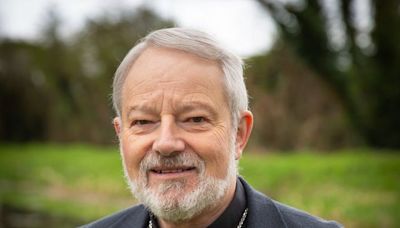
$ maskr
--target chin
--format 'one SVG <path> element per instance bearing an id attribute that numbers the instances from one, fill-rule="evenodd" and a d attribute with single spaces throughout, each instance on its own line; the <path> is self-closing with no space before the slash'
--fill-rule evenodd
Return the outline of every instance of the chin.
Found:
<path id="1" fill-rule="evenodd" d="M 159 198 L 174 199 L 179 200 L 177 199 L 183 198 L 188 194 L 189 194 L 194 191 L 194 189 L 198 188 L 198 182 L 194 183 L 196 181 L 190 181 L 183 179 L 179 180 L 175 180 L 165 181 L 161 183 L 155 184 L 156 185 L 151 187 L 150 186 L 149 191 L 153 192 L 153 194 L 159 196 Z"/>

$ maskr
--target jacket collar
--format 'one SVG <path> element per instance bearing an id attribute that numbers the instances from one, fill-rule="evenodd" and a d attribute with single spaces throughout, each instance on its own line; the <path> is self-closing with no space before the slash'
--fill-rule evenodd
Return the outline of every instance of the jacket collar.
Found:
<path id="1" fill-rule="evenodd" d="M 283 219 L 281 214 L 275 204 L 271 199 L 259 192 L 254 189 L 241 177 L 238 178 L 242 184 L 244 188 L 246 196 L 248 209 L 247 226 L 249 228 L 258 227 L 256 228 L 265 227 L 272 227 L 276 228 L 281 227 L 287 227 L 287 226 Z"/>

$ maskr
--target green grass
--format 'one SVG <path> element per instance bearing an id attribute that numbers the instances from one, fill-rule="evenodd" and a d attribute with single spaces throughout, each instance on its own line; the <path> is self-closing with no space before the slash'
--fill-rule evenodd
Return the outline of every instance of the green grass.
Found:
<path id="1" fill-rule="evenodd" d="M 246 153 L 240 162 L 241 174 L 252 186 L 277 200 L 325 218 L 337 220 L 349 227 L 400 227 L 400 153 L 365 150 L 349 151 L 325 154 L 318 154 L 307 152 L 292 154 L 256 154 Z M 117 148 L 108 148 L 78 145 L 4 145 L 0 146 L 0 196 L 1 204 L 30 210 L 83 222 L 89 221 L 129 206 L 135 203 L 124 182 L 119 154 Z"/>

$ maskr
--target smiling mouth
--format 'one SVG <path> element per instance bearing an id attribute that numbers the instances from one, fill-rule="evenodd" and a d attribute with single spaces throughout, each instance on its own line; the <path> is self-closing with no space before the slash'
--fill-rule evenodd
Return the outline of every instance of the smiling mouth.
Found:
<path id="1" fill-rule="evenodd" d="M 195 170 L 195 167 L 184 167 L 180 168 L 156 168 L 149 170 L 152 172 L 158 174 L 170 174 L 181 173 L 189 171 Z"/>

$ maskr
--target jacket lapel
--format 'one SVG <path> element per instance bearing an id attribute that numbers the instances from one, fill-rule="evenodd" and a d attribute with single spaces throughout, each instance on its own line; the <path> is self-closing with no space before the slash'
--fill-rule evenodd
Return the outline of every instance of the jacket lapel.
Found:
<path id="1" fill-rule="evenodd" d="M 271 199 L 255 190 L 249 185 L 245 182 L 243 178 L 239 177 L 239 179 L 244 187 L 245 191 L 248 209 L 248 215 L 247 228 L 259 228 L 263 227 L 268 228 L 288 228 L 275 204 Z"/>
<path id="2" fill-rule="evenodd" d="M 114 222 L 114 223 L 107 227 L 108 228 L 130 228 L 135 227 L 142 228 L 146 228 L 148 224 L 149 218 L 149 214 L 147 210 L 143 205 L 139 205 L 126 211 L 125 216 L 123 216 Z"/>

